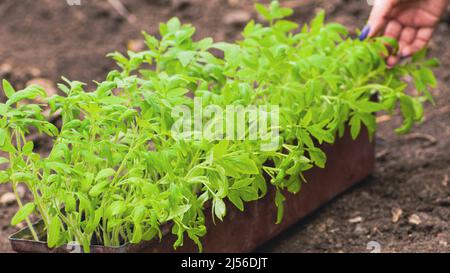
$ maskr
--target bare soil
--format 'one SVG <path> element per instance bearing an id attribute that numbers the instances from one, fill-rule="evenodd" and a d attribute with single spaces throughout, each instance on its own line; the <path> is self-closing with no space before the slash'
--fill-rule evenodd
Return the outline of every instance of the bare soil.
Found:
<path id="1" fill-rule="evenodd" d="M 427 118 L 411 135 L 398 136 L 392 131 L 402 122 L 397 118 L 381 121 L 377 137 L 377 166 L 374 175 L 338 198 L 310 217 L 260 249 L 264 252 L 370 252 L 369 246 L 379 246 L 381 252 L 450 252 L 450 88 L 450 50 L 446 45 L 450 32 L 450 13 L 449 11 L 434 36 L 431 55 L 439 58 L 443 65 L 436 70 L 439 81 L 439 89 L 434 91 L 438 105 L 427 107 Z M 102 80 L 108 71 L 115 68 L 114 63 L 104 55 L 115 50 L 138 49 L 142 46 L 140 33 L 142 29 L 156 35 L 159 22 L 165 21 L 177 15 L 182 21 L 191 23 L 198 28 L 197 37 L 211 36 L 218 40 L 232 41 L 239 38 L 244 21 L 256 15 L 252 7 L 254 1 L 218 0 L 122 0 L 129 14 L 125 17 L 105 1 L 92 1 L 82 0 L 82 6 L 68 6 L 66 1 L 0 0 L 0 78 L 6 78 L 20 88 L 31 80 L 42 79 L 53 84 L 60 81 L 60 75 L 92 84 L 92 80 Z M 317 9 L 327 10 L 328 21 L 343 23 L 352 31 L 362 27 L 371 9 L 364 1 L 336 0 L 292 0 L 285 4 L 294 6 L 296 11 L 293 20 L 303 23 L 311 19 Z M 18 229 L 9 225 L 10 219 L 17 207 L 13 205 L 0 206 L 0 252 L 11 252 L 7 236 Z M 12 189 L 2 184 L 0 188 L 0 196 Z M 42 148 L 44 153 L 46 146 L 44 142 Z"/>

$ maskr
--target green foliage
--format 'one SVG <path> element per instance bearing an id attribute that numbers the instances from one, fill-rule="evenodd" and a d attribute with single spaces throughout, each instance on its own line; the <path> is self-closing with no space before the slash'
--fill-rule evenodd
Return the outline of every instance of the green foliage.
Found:
<path id="1" fill-rule="evenodd" d="M 210 37 L 197 42 L 192 39 L 196 29 L 175 19 L 160 25 L 160 39 L 144 33 L 148 50 L 142 52 L 114 53 L 110 55 L 118 64 L 122 71 L 111 71 L 93 92 L 85 92 L 83 83 L 66 80 L 58 86 L 64 95 L 47 98 L 44 90 L 36 85 L 17 92 L 6 80 L 2 85 L 8 101 L 0 106 L 0 150 L 9 154 L 9 158 L 0 158 L 0 164 L 9 164 L 8 170 L 0 172 L 0 182 L 25 183 L 34 197 L 34 201 L 22 207 L 13 219 L 12 224 L 17 224 L 33 213 L 38 213 L 45 223 L 49 247 L 57 247 L 76 240 L 88 251 L 93 240 L 106 246 L 119 246 L 123 241 L 136 243 L 162 236 L 161 226 L 168 223 L 173 225 L 172 231 L 178 238 L 174 247 L 181 246 L 186 235 L 201 247 L 200 238 L 205 235 L 205 207 L 212 207 L 212 217 L 222 220 L 227 212 L 227 199 L 240 210 L 245 210 L 245 202 L 257 200 L 266 194 L 268 186 L 263 176 L 270 177 L 270 186 L 276 189 L 277 222 L 282 221 L 284 197 L 283 191 L 300 192 L 304 172 L 315 166 L 326 168 L 326 155 L 320 148 L 321 143 L 332 143 L 344 134 L 347 123 L 355 140 L 365 126 L 372 135 L 376 129 L 374 112 L 385 111 L 392 114 L 398 107 L 405 120 L 398 133 L 405 133 L 423 118 L 423 102 L 433 100 L 428 88 L 436 86 L 436 80 L 430 68 L 437 65 L 436 60 L 426 60 L 424 51 L 418 53 L 410 63 L 388 69 L 380 53 L 387 52 L 385 44 L 393 42 L 383 37 L 362 41 L 350 39 L 345 28 L 337 24 L 325 24 L 323 11 L 310 23 L 299 30 L 298 25 L 283 18 L 292 14 L 292 10 L 283 8 L 275 0 L 268 8 L 258 4 L 255 8 L 271 23 L 267 26 L 250 21 L 243 33 L 243 40 L 232 43 L 214 43 Z M 215 140 L 176 140 L 169 131 L 175 121 L 171 116 L 171 110 L 178 105 L 193 107 L 192 99 L 186 96 L 190 91 L 207 104 L 225 105 L 280 105 L 281 147 L 275 151 L 260 151 L 261 141 Z M 33 151 L 34 144 L 26 139 L 31 127 L 51 137 L 54 144 L 48 156 L 42 157 Z M 49 106 L 52 113 L 61 112 L 62 126 L 60 130 L 50 123 L 44 109 Z M 415 97 L 405 93 L 407 85 L 401 80 L 407 75 L 412 76 L 419 93 Z M 213 49 L 224 51 L 224 59 L 212 54 Z M 39 104 L 27 103 L 41 97 Z M 377 93 L 379 100 L 372 100 Z"/>

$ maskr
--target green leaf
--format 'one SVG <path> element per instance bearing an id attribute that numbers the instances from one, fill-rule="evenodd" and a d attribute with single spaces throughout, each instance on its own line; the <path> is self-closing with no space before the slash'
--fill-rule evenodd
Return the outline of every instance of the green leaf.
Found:
<path id="1" fill-rule="evenodd" d="M 242 200 L 239 195 L 237 191 L 230 191 L 228 198 L 240 211 L 244 211 L 244 205 Z"/>
<path id="2" fill-rule="evenodd" d="M 0 157 L 0 165 L 4 164 L 9 163 L 9 159 L 8 159 L 4 157 Z"/>
<path id="3" fill-rule="evenodd" d="M 361 128 L 361 120 L 359 116 L 355 114 L 351 119 L 350 122 L 351 135 L 353 140 L 357 140 L 356 139 L 359 135 Z"/>
<path id="4" fill-rule="evenodd" d="M 219 143 L 214 146 L 213 150 L 213 154 L 214 160 L 218 160 L 223 157 L 226 153 L 229 145 L 229 141 L 227 140 L 221 140 Z"/>
<path id="5" fill-rule="evenodd" d="M 0 128 L 0 147 L 5 145 L 6 141 L 9 140 L 8 134 L 8 130 L 4 128 Z"/>
<path id="6" fill-rule="evenodd" d="M 314 33 L 318 33 L 323 26 L 324 24 L 325 18 L 325 14 L 324 10 L 321 10 L 312 21 L 311 24 L 311 32 Z"/>
<path id="7" fill-rule="evenodd" d="M 423 67 L 419 71 L 419 75 L 420 73 L 421 80 L 424 84 L 433 87 L 431 88 L 435 88 L 437 85 L 437 81 L 435 76 L 431 69 Z"/>
<path id="8" fill-rule="evenodd" d="M 5 171 L 0 171 L 0 184 L 6 183 L 9 182 L 9 174 Z"/>
<path id="9" fill-rule="evenodd" d="M 20 209 L 17 212 L 14 216 L 11 221 L 11 225 L 15 226 L 26 219 L 29 216 L 34 212 L 35 208 L 35 204 L 33 203 L 28 203 L 25 205 Z"/>
<path id="10" fill-rule="evenodd" d="M 319 167 L 321 168 L 325 168 L 326 159 L 327 159 L 326 155 L 323 151 L 318 148 L 309 148 L 308 151 L 312 161 Z"/>
<path id="11" fill-rule="evenodd" d="M 285 20 L 280 20 L 275 23 L 274 28 L 283 32 L 288 32 L 298 28 L 299 26 L 299 25 L 293 22 Z"/>
<path id="12" fill-rule="evenodd" d="M 107 207 L 106 211 L 106 215 L 109 217 L 119 216 L 120 215 L 125 212 L 126 208 L 126 204 L 122 201 L 115 201 Z"/>
<path id="13" fill-rule="evenodd" d="M 128 120 L 128 119 L 132 118 L 138 114 L 138 112 L 134 109 L 130 109 L 126 110 L 120 117 L 119 120 Z"/>
<path id="14" fill-rule="evenodd" d="M 277 209 L 277 218 L 276 223 L 279 224 L 280 224 L 283 218 L 284 210 L 284 202 L 286 199 L 279 189 L 277 189 L 275 197 L 275 202 Z"/>
<path id="15" fill-rule="evenodd" d="M 309 133 L 303 130 L 300 131 L 300 136 L 299 140 L 303 143 L 308 147 L 310 148 L 315 146 L 313 141 Z"/>
<path id="16" fill-rule="evenodd" d="M 181 51 L 177 56 L 183 67 L 187 67 L 194 59 L 196 55 L 196 52 L 190 51 Z"/>
<path id="17" fill-rule="evenodd" d="M 310 111 L 309 109 L 303 118 L 301 122 L 301 126 L 307 128 L 305 127 L 309 126 L 312 120 L 313 116 L 313 111 L 311 108 Z"/>
<path id="18" fill-rule="evenodd" d="M 427 54 L 427 50 L 428 49 L 424 48 L 415 53 L 412 57 L 413 62 L 417 62 L 421 61 L 425 59 Z"/>
<path id="19" fill-rule="evenodd" d="M 15 91 L 11 84 L 5 79 L 3 79 L 2 84 L 4 92 L 7 98 L 11 98 L 14 95 Z"/>
<path id="20" fill-rule="evenodd" d="M 269 10 L 263 5 L 259 3 L 256 3 L 255 6 L 255 8 L 260 15 L 265 19 L 268 21 L 272 20 L 271 14 Z"/>
<path id="21" fill-rule="evenodd" d="M 58 216 L 54 216 L 56 217 L 51 218 L 47 233 L 47 239 L 48 247 L 52 248 L 58 246 L 59 240 L 60 242 L 60 237 L 62 226 L 61 220 Z"/>
<path id="22" fill-rule="evenodd" d="M 93 197 L 97 197 L 100 196 L 107 187 L 108 186 L 110 182 L 108 181 L 104 181 L 95 185 L 90 189 L 89 194 L 89 195 Z"/>
<path id="23" fill-rule="evenodd" d="M 404 120 L 402 126 L 395 131 L 399 134 L 404 134 L 408 132 L 409 132 L 412 127 L 414 122 L 413 122 L 416 116 L 415 109 L 411 98 L 405 95 L 401 95 L 400 98 L 400 105 L 401 110 Z"/>
<path id="24" fill-rule="evenodd" d="M 131 241 L 132 244 L 137 244 L 141 242 L 143 234 L 142 225 L 138 223 L 135 223 L 135 224 Z"/>
<path id="25" fill-rule="evenodd" d="M 333 143 L 334 141 L 334 136 L 329 132 L 320 128 L 321 127 L 316 126 L 312 126 L 312 127 L 307 128 L 308 132 L 313 136 L 321 143 L 324 141 L 328 143 Z"/>
<path id="26" fill-rule="evenodd" d="M 254 161 L 248 157 L 244 156 L 231 156 L 220 159 L 217 163 L 222 166 L 225 170 L 227 175 L 234 177 L 235 174 L 259 174 L 259 170 Z"/>
<path id="27" fill-rule="evenodd" d="M 167 23 L 167 25 L 168 31 L 174 33 L 172 32 L 178 31 L 181 27 L 181 23 L 179 19 L 175 17 L 175 18 L 170 19 Z"/>
<path id="28" fill-rule="evenodd" d="M 10 106 L 21 101 L 26 99 L 31 100 L 35 99 L 39 96 L 44 97 L 46 97 L 46 91 L 41 87 L 34 85 L 32 85 L 21 91 L 15 92 L 17 93 L 12 94 L 8 101 L 5 103 Z"/>
<path id="29" fill-rule="evenodd" d="M 132 213 L 133 222 L 136 223 L 141 223 L 144 219 L 145 215 L 147 211 L 146 207 L 142 205 L 138 205 L 140 206 L 135 207 Z"/>
<path id="30" fill-rule="evenodd" d="M 343 36 L 348 36 L 349 33 L 348 32 L 347 28 L 340 24 L 334 23 L 329 23 L 331 24 L 327 24 L 326 27 L 327 29 L 338 33 Z"/>
<path id="31" fill-rule="evenodd" d="M 28 142 L 23 146 L 22 151 L 24 154 L 28 156 L 29 155 L 33 152 L 34 147 L 34 143 L 31 141 Z"/>
<path id="32" fill-rule="evenodd" d="M 215 198 L 214 201 L 214 212 L 217 217 L 221 220 L 222 220 L 226 213 L 226 206 L 223 200 L 219 198 Z"/>
<path id="33" fill-rule="evenodd" d="M 14 172 L 10 177 L 10 179 L 14 182 L 29 182 L 33 181 L 35 177 L 33 173 L 18 172 Z"/>
<path id="34" fill-rule="evenodd" d="M 361 102 L 358 102 L 355 104 L 357 108 L 357 111 L 369 113 L 375 113 L 377 112 L 385 109 L 385 106 L 382 104 L 369 101 L 365 101 Z"/>
<path id="35" fill-rule="evenodd" d="M 66 194 L 64 202 L 65 203 L 65 207 L 66 211 L 70 212 L 74 212 L 76 209 L 76 201 L 72 194 Z"/>
<path id="36" fill-rule="evenodd" d="M 246 188 L 241 188 L 240 191 L 239 189 L 240 197 L 246 202 L 254 201 L 259 199 L 259 197 L 257 189 L 253 187 L 244 187 Z"/>
<path id="37" fill-rule="evenodd" d="M 108 169 L 104 169 L 99 172 L 98 173 L 95 179 L 96 181 L 109 177 L 114 176 L 116 172 L 115 170 L 111 168 L 106 168 Z"/>

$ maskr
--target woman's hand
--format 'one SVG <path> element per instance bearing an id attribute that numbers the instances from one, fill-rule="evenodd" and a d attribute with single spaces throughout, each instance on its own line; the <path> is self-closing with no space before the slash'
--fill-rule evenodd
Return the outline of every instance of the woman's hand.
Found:
<path id="1" fill-rule="evenodd" d="M 367 25 L 363 31 L 363 35 L 367 35 L 371 37 L 379 35 L 387 36 L 395 39 L 399 41 L 400 48 L 398 54 L 394 56 L 390 56 L 387 61 L 388 66 L 393 66 L 403 57 L 408 57 L 415 53 L 427 45 L 431 39 L 433 32 L 448 4 L 448 0 L 375 0 L 373 8 Z"/>

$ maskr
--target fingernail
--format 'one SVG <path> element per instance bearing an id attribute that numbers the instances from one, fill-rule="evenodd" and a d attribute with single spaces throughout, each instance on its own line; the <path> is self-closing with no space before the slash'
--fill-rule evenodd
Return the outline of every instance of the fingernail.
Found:
<path id="1" fill-rule="evenodd" d="M 410 51 L 411 50 L 405 49 L 407 50 L 403 50 L 400 57 L 402 58 L 400 59 L 404 59 L 410 57 L 412 55 Z"/>
<path id="2" fill-rule="evenodd" d="M 359 37 L 359 40 L 362 41 L 366 39 L 370 32 L 371 28 L 369 25 L 366 25 L 362 30 L 362 31 Z"/>

